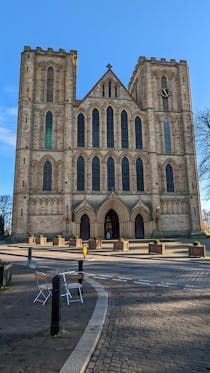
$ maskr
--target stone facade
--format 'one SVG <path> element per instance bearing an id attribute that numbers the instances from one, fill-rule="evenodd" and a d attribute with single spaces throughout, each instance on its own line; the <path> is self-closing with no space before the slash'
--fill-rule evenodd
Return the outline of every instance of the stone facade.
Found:
<path id="1" fill-rule="evenodd" d="M 50 48 L 46 51 L 39 48 L 24 47 L 21 60 L 18 124 L 12 233 L 15 239 L 26 237 L 30 233 L 41 233 L 50 236 L 61 233 L 67 236 L 76 234 L 85 239 L 95 236 L 102 238 L 110 237 L 147 238 L 154 236 L 166 236 L 187 235 L 201 231 L 200 206 L 193 129 L 193 125 L 188 68 L 185 61 L 147 59 L 140 56 L 127 90 L 108 64 L 106 72 L 86 96 L 81 100 L 76 99 L 77 52 L 73 50 L 69 52 L 63 50 L 55 51 Z"/>

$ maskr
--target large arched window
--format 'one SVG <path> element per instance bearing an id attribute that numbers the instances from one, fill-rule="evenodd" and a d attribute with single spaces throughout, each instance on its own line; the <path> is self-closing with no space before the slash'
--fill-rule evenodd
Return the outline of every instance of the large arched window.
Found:
<path id="1" fill-rule="evenodd" d="M 85 185 L 85 165 L 84 158 L 81 156 L 80 155 L 77 161 L 77 190 L 80 191 L 84 191 Z"/>
<path id="2" fill-rule="evenodd" d="M 54 71 L 52 67 L 49 67 L 47 71 L 47 102 L 53 102 L 53 97 L 54 81 Z"/>
<path id="3" fill-rule="evenodd" d="M 137 191 L 144 191 L 144 180 L 143 163 L 142 161 L 139 157 L 136 161 L 136 177 L 137 187 Z"/>
<path id="4" fill-rule="evenodd" d="M 164 111 L 168 111 L 169 110 L 168 106 L 168 102 L 169 92 L 167 86 L 167 80 L 165 76 L 162 76 L 161 79 L 161 92 L 163 108 Z"/>
<path id="5" fill-rule="evenodd" d="M 78 116 L 77 121 L 77 146 L 80 147 L 84 147 L 85 145 L 85 121 L 84 116 L 81 112 Z"/>
<path id="6" fill-rule="evenodd" d="M 115 187 L 115 170 L 114 161 L 112 157 L 109 157 L 107 161 L 107 185 L 108 191 L 112 191 Z"/>
<path id="7" fill-rule="evenodd" d="M 109 148 L 113 148 L 114 146 L 114 129 L 113 114 L 113 110 L 111 106 L 110 105 L 107 109 L 107 147 Z"/>
<path id="8" fill-rule="evenodd" d="M 52 148 L 52 128 L 53 116 L 51 112 L 49 112 L 51 111 L 47 112 L 45 122 L 45 148 L 49 148 L 48 149 Z"/>
<path id="9" fill-rule="evenodd" d="M 130 189 L 130 185 L 129 168 L 129 162 L 127 158 L 125 156 L 122 160 L 122 190 L 125 191 L 129 191 Z"/>
<path id="10" fill-rule="evenodd" d="M 43 172 L 43 191 L 51 191 L 52 187 L 52 166 L 49 160 L 44 163 Z"/>
<path id="11" fill-rule="evenodd" d="M 100 161 L 98 157 L 97 156 L 93 158 L 92 163 L 92 190 L 95 191 L 100 191 Z"/>
<path id="12" fill-rule="evenodd" d="M 99 137 L 99 113 L 97 109 L 94 109 L 92 113 L 92 146 L 98 148 L 100 144 Z"/>
<path id="13" fill-rule="evenodd" d="M 174 184 L 173 169 L 171 165 L 169 163 L 166 167 L 166 188 L 167 192 L 174 192 Z"/>
<path id="14" fill-rule="evenodd" d="M 170 123 L 168 119 L 166 117 L 163 122 L 164 130 L 164 141 L 165 153 L 171 153 L 171 140 L 170 127 Z"/>
<path id="15" fill-rule="evenodd" d="M 128 148 L 128 118 L 127 113 L 124 109 L 121 113 L 121 144 L 122 148 Z"/>
<path id="16" fill-rule="evenodd" d="M 138 115 L 135 119 L 135 133 L 136 145 L 136 149 L 142 149 L 142 127 L 141 120 L 139 116 Z"/>

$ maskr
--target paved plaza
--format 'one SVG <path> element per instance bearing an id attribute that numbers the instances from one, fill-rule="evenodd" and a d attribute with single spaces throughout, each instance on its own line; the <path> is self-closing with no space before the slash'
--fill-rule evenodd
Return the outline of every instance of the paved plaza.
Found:
<path id="1" fill-rule="evenodd" d="M 148 373 L 205 372 L 210 371 L 210 295 L 209 291 L 200 291 L 169 288 L 126 283 L 103 282 L 109 292 L 109 305 L 105 325 L 100 340 L 85 373 L 93 373 L 107 372 L 114 373 L 118 372 L 127 373 Z"/>
<path id="2" fill-rule="evenodd" d="M 108 296 L 108 306 L 105 319 L 97 320 L 101 327 L 102 332 L 93 349 L 85 356 L 82 369 L 74 370 L 71 365 L 64 365 L 70 359 L 84 334 L 100 296 L 89 282 L 85 282 L 85 304 L 75 303 L 69 308 L 62 301 L 62 333 L 57 337 L 50 337 L 49 332 L 51 301 L 45 307 L 31 302 L 36 291 L 32 271 L 26 266 L 27 254 L 27 247 L 0 246 L 0 257 L 15 262 L 13 284 L 9 290 L 0 292 L 1 310 L 0 326 L 1 330 L 0 343 L 0 371 L 4 373 L 107 373 L 137 373 L 210 372 L 210 257 L 203 259 L 188 259 L 185 250 L 186 244 L 180 243 L 164 257 L 146 255 L 144 246 L 139 250 L 135 248 L 127 253 L 114 253 L 109 250 L 90 252 L 84 264 L 86 279 L 92 279 L 103 287 Z M 40 269 L 48 271 L 58 268 L 74 269 L 82 255 L 74 250 L 63 250 L 37 248 L 32 251 Z M 84 357 L 84 346 L 80 348 L 77 353 L 81 362 Z M 90 338 L 86 337 L 85 351 L 91 346 Z"/>

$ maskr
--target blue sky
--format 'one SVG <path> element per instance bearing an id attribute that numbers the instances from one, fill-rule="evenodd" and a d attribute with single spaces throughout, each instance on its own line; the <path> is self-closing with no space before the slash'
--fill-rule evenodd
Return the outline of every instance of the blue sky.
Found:
<path id="1" fill-rule="evenodd" d="M 171 58 L 187 60 L 190 72 L 193 108 L 194 115 L 200 110 L 210 105 L 210 4 L 210 0 L 149 0 L 45 0 L 27 1 L 23 0 L 9 0 L 1 2 L 0 32 L 1 38 L 0 79 L 0 167 L 1 171 L 0 194 L 13 194 L 15 148 L 17 120 L 18 90 L 20 65 L 20 55 L 25 45 L 29 45 L 33 48 L 40 46 L 44 49 L 51 47 L 55 49 L 63 48 L 67 51 L 73 49 L 78 50 L 77 99 L 83 98 L 92 87 L 105 72 L 107 63 L 111 63 L 115 73 L 125 86 L 127 86 L 139 56 L 171 59 Z M 206 201 L 202 193 L 202 205 L 206 207 Z"/>

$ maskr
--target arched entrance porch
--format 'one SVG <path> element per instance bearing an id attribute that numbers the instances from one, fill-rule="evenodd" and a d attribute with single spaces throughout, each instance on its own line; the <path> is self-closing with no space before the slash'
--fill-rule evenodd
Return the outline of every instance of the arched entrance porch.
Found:
<path id="1" fill-rule="evenodd" d="M 119 223 L 119 219 L 117 213 L 112 209 L 110 209 L 107 213 L 105 217 L 104 226 L 104 234 L 105 238 L 110 239 L 114 239 L 119 238 L 120 234 Z"/>

